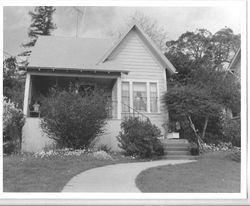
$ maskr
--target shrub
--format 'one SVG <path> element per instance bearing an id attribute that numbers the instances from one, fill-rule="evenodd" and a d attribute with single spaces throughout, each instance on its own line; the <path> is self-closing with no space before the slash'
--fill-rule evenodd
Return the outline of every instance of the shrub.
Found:
<path id="1" fill-rule="evenodd" d="M 111 151 L 111 147 L 108 146 L 104 144 L 102 144 L 97 147 L 97 151 L 104 151 L 108 153 L 112 152 Z"/>
<path id="2" fill-rule="evenodd" d="M 60 148 L 64 148 L 65 147 L 77 149 L 88 147 L 94 138 L 104 132 L 103 128 L 106 123 L 107 113 L 107 99 L 103 90 L 95 89 L 91 92 L 87 94 L 83 94 L 77 93 L 72 89 L 71 91 L 61 91 L 55 88 L 51 90 L 49 95 L 42 100 L 41 114 L 43 118 L 41 125 L 43 130 L 47 133 L 49 137 L 55 140 Z"/>
<path id="3" fill-rule="evenodd" d="M 8 154 L 15 153 L 19 152 L 21 150 L 22 134 L 22 128 L 25 122 L 25 120 L 21 109 L 18 109 L 16 104 L 4 97 L 3 106 L 3 140 L 4 144 L 3 145 L 4 153 Z"/>
<path id="4" fill-rule="evenodd" d="M 112 156 L 107 153 L 106 151 L 101 150 L 97 151 L 89 154 L 93 155 L 94 158 L 100 160 L 113 160 Z"/>
<path id="5" fill-rule="evenodd" d="M 241 145 L 241 127 L 240 118 L 236 118 L 238 119 L 225 119 L 224 123 L 223 124 L 223 132 L 226 141 L 230 141 L 231 142 L 233 146 L 240 147 Z"/>
<path id="6" fill-rule="evenodd" d="M 140 157 L 143 158 L 153 157 L 155 155 L 160 155 L 164 154 L 163 147 L 160 141 L 157 137 L 160 136 L 161 132 L 160 129 L 148 121 L 140 121 L 139 118 L 129 118 L 124 120 L 121 124 L 122 132 L 120 132 L 117 138 L 119 142 L 118 146 L 122 149 L 123 149 L 126 155 L 130 155 L 133 156 L 135 155 Z"/>
<path id="7" fill-rule="evenodd" d="M 193 142 L 189 144 L 191 145 L 189 146 L 191 155 L 195 155 L 193 156 L 199 155 L 199 148 L 197 144 L 198 143 Z"/>
<path id="8" fill-rule="evenodd" d="M 237 162 L 240 162 L 241 160 L 241 152 L 240 148 L 234 148 L 231 153 L 230 156 L 231 159 Z"/>

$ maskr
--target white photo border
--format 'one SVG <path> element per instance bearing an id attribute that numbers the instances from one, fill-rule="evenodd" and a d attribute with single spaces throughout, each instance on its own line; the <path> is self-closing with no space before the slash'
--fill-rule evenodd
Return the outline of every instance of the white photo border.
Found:
<path id="1" fill-rule="evenodd" d="M 165 7 L 188 7 L 231 6 L 242 10 L 241 25 L 241 78 L 241 116 L 242 132 L 241 136 L 242 140 L 242 145 L 241 162 L 241 193 L 140 193 L 136 194 L 130 193 L 3 193 L 3 176 L 1 172 L 0 181 L 0 204 L 35 205 L 45 204 L 50 205 L 54 204 L 59 205 L 77 205 L 81 204 L 92 205 L 116 205 L 120 204 L 127 205 L 131 204 L 136 205 L 163 205 L 187 205 L 185 204 L 198 205 L 250 205 L 249 196 L 249 176 L 247 176 L 249 169 L 249 141 L 247 140 L 248 130 L 248 104 L 249 100 L 248 93 L 248 73 L 246 69 L 248 65 L 247 58 L 248 49 L 247 40 L 248 31 L 247 30 L 247 16 L 249 6 L 247 0 L 233 0 L 223 1 L 219 0 L 207 1 L 206 0 L 200 1 L 196 0 L 190 1 L 186 0 L 166 1 L 123 1 L 102 1 L 90 0 L 86 1 L 74 0 L 69 1 L 63 0 L 46 0 L 42 1 L 18 0 L 0 1 L 1 8 L 0 13 L 3 18 L 3 6 L 41 6 L 45 5 L 58 6 L 105 6 L 150 7 Z M 3 172 L 3 158 L 0 158 L 0 168 Z M 2 156 L 2 140 L 1 138 L 0 149 L 0 153 Z M 2 116 L 2 101 L 0 101 L 0 110 Z M 2 132 L 2 117 L 0 120 L 0 129 Z M 0 24 L 2 31 L 3 31 L 3 20 Z M 3 93 L 2 83 L 0 89 Z M 3 43 L 1 43 L 2 52 L 3 50 Z M 1 36 L 3 40 L 3 32 L 1 32 Z M 2 79 L 2 74 L 0 78 Z"/>

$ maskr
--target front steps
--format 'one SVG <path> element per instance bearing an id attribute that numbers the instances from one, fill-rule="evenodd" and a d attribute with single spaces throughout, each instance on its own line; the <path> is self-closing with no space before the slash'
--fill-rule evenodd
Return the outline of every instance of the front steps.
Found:
<path id="1" fill-rule="evenodd" d="M 185 159 L 192 160 L 197 159 L 198 156 L 192 156 L 190 152 L 188 140 L 184 139 L 165 139 L 161 140 L 164 146 L 164 157 L 163 155 L 162 159 L 174 159 L 178 160 Z"/>

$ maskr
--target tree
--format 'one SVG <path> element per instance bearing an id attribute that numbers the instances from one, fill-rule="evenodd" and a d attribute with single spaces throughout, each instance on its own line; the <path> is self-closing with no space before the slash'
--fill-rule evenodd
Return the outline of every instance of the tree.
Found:
<path id="1" fill-rule="evenodd" d="M 32 22 L 29 29 L 28 36 L 30 37 L 31 41 L 22 45 L 25 47 L 27 47 L 29 48 L 35 45 L 36 42 L 38 37 L 39 36 L 43 35 L 44 36 L 51 35 L 51 33 L 55 28 L 56 30 L 56 25 L 54 24 L 52 20 L 53 20 L 52 16 L 55 11 L 55 8 L 51 6 L 37 6 L 39 7 L 35 7 L 34 11 L 30 11 L 29 14 L 31 17 L 31 22 Z M 21 55 L 28 56 L 29 56 L 31 51 L 26 51 Z"/>
<path id="2" fill-rule="evenodd" d="M 198 29 L 194 32 L 187 32 L 183 34 L 175 41 L 174 40 L 166 42 L 166 46 L 167 46 L 165 54 L 166 56 L 172 63 L 177 69 L 178 73 L 174 78 L 174 80 L 181 82 L 185 84 L 189 81 L 189 82 L 193 82 L 196 78 L 195 74 L 198 69 L 208 69 L 213 71 L 220 70 L 224 70 L 233 57 L 240 45 L 240 35 L 234 34 L 232 30 L 228 28 L 225 28 L 220 30 L 214 34 L 205 29 Z"/>
<path id="3" fill-rule="evenodd" d="M 163 28 L 165 27 L 159 25 L 156 20 L 151 17 L 147 16 L 143 13 L 137 10 L 136 11 L 133 15 L 132 15 L 127 18 L 126 23 L 127 26 L 125 27 L 123 26 L 119 28 L 115 28 L 117 29 L 113 31 L 107 31 L 107 34 L 111 36 L 116 36 L 120 37 L 124 32 L 127 28 L 129 26 L 133 24 L 136 24 L 142 28 L 143 30 L 153 41 L 161 50 L 164 50 L 165 48 L 165 43 L 167 35 L 166 28 Z"/>
<path id="4" fill-rule="evenodd" d="M 210 70 L 206 68 L 200 68 L 193 74 L 192 79 L 195 81 L 184 84 L 178 82 L 167 91 L 171 94 L 172 90 L 179 95 L 183 95 L 183 97 L 187 98 L 191 98 L 193 94 L 191 92 L 192 90 L 197 94 L 195 99 L 199 99 L 201 104 L 207 105 L 207 101 L 200 99 L 204 95 L 208 97 L 210 102 L 218 104 L 221 108 L 220 112 L 216 112 L 215 115 L 210 114 L 206 115 L 197 115 L 195 111 L 194 113 L 192 122 L 202 131 L 201 135 L 201 139 L 205 139 L 205 136 L 207 128 L 208 127 L 210 133 L 214 135 L 222 135 L 222 131 L 218 131 L 223 129 L 217 126 L 221 123 L 220 113 L 224 109 L 230 109 L 236 113 L 240 113 L 240 103 L 241 105 L 240 96 L 240 86 L 239 82 L 234 80 L 232 75 L 227 75 L 227 71 L 217 71 Z M 191 101 L 190 104 L 193 103 L 193 106 L 196 107 L 197 103 Z M 172 112 L 169 113 L 171 120 L 171 115 L 176 115 Z M 182 104 L 186 104 L 186 101 L 183 100 Z M 176 100 L 176 104 L 178 104 L 178 100 Z M 203 127 L 201 122 L 204 122 Z M 199 90 L 203 92 L 198 93 Z M 201 96 L 199 98 L 198 94 Z M 200 105 L 198 108 L 202 106 Z M 217 128 L 217 132 L 215 129 Z"/>
<path id="5" fill-rule="evenodd" d="M 226 27 L 220 30 L 213 35 L 211 41 L 212 42 L 213 58 L 214 64 L 217 65 L 217 68 L 220 69 L 226 66 L 227 67 L 236 53 L 240 46 L 240 36 L 239 34 L 237 35 L 234 34 L 232 29 Z"/>
<path id="6" fill-rule="evenodd" d="M 224 28 L 213 34 L 205 29 L 199 29 L 194 32 L 187 32 L 183 34 L 175 41 L 170 41 L 166 42 L 167 50 L 165 54 L 177 69 L 178 74 L 174 75 L 170 84 L 170 88 L 176 86 L 182 87 L 183 86 L 200 88 L 201 89 L 205 89 L 207 93 L 216 103 L 221 105 L 224 108 L 229 108 L 236 112 L 240 112 L 240 86 L 239 82 L 235 81 L 232 76 L 228 75 L 225 69 L 233 57 L 240 45 L 240 35 L 235 35 L 232 30 L 228 28 Z M 195 116 L 192 121 L 202 131 L 201 136 L 204 139 L 207 129 L 215 135 L 222 134 L 218 130 L 216 134 L 213 128 L 217 128 L 220 121 L 219 117 L 211 117 L 211 114 L 204 117 L 197 115 Z M 203 126 L 200 122 L 204 122 Z"/>
<path id="7" fill-rule="evenodd" d="M 4 97 L 3 102 L 3 149 L 4 153 L 10 154 L 14 152 L 21 152 L 22 134 L 22 129 L 25 122 L 25 121 L 22 110 L 16 107 L 16 104 L 6 97 Z"/>
<path id="8" fill-rule="evenodd" d="M 3 65 L 3 95 L 12 101 L 16 104 L 17 104 L 18 108 L 22 108 L 23 102 L 24 83 L 25 81 L 24 76 L 19 73 L 16 57 L 11 56 L 11 57 L 8 58 L 4 60 Z"/>
<path id="9" fill-rule="evenodd" d="M 156 19 L 154 19 L 151 17 L 147 16 L 141 12 L 140 12 L 137 10 L 128 20 L 128 24 L 134 23 L 140 26 L 143 30 L 153 41 L 162 51 L 165 47 L 165 43 L 167 35 L 166 29 L 158 24 Z"/>
<path id="10" fill-rule="evenodd" d="M 204 137 L 198 132 L 197 127 L 192 118 L 197 118 L 205 120 L 204 121 L 203 131 L 206 129 L 207 125 L 208 118 L 213 117 L 218 117 L 222 110 L 222 105 L 215 101 L 213 97 L 210 93 L 206 88 L 199 87 L 195 85 L 186 85 L 184 86 L 180 86 L 172 87 L 164 96 L 164 101 L 168 109 L 171 119 L 177 121 L 188 121 L 190 127 L 193 131 L 195 135 L 198 144 L 200 148 L 202 148 L 201 143 Z"/>

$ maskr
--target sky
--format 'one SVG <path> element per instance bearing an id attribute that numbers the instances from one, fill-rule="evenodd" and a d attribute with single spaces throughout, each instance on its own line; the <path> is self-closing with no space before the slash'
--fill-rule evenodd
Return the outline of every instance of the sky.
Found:
<path id="1" fill-rule="evenodd" d="M 174 40 L 187 31 L 194 31 L 198 28 L 203 28 L 207 29 L 213 33 L 225 27 L 230 27 L 236 34 L 240 33 L 241 24 L 241 11 L 236 7 L 229 7 L 225 6 L 209 7 L 131 7 L 65 7 L 56 7 L 56 10 L 53 16 L 53 20 L 57 27 L 56 31 L 53 31 L 52 35 L 74 37 L 76 36 L 76 31 L 77 13 L 75 8 L 86 11 L 85 15 L 79 15 L 78 37 L 98 37 L 96 38 L 106 37 L 107 31 L 116 31 L 121 25 L 125 25 L 129 18 L 137 11 L 147 16 L 156 21 L 159 26 L 164 28 L 167 36 L 167 40 Z M 28 34 L 27 34 L 31 19 L 28 12 L 33 10 L 35 7 L 23 7 L 5 6 L 3 10 L 3 47 L 5 54 L 16 55 L 25 49 L 20 45 L 29 41 Z"/>

